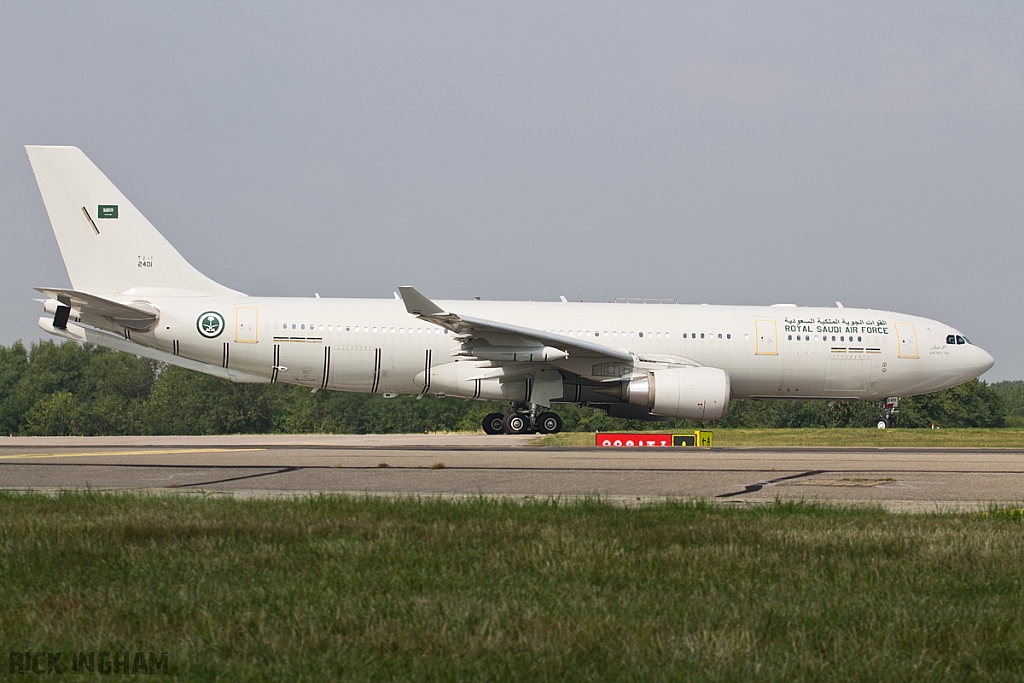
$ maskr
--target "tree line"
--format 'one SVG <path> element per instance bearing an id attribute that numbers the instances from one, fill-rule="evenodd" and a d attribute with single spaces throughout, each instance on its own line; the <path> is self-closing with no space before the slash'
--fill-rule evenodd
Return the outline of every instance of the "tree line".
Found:
<path id="1" fill-rule="evenodd" d="M 313 393 L 308 388 L 279 384 L 239 384 L 96 346 L 42 341 L 27 348 L 20 341 L 0 349 L 0 433 L 11 435 L 128 435 L 278 433 L 405 433 L 478 430 L 484 414 L 506 410 L 507 405 L 433 396 L 386 399 L 381 396 L 324 391 Z M 901 400 L 896 427 L 1024 427 L 1024 381 L 987 383 L 976 380 L 940 392 Z M 682 420 L 665 425 L 666 430 L 691 430 L 695 428 L 860 427 L 870 426 L 879 413 L 874 402 L 774 401 L 732 401 L 727 419 L 712 423 Z M 610 418 L 601 411 L 570 405 L 555 405 L 567 431 L 650 429 L 651 423 Z"/>

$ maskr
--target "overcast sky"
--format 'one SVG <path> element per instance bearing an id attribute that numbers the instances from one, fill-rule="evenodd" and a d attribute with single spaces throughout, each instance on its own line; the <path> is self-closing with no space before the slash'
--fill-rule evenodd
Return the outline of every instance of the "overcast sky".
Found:
<path id="1" fill-rule="evenodd" d="M 606 300 L 613 297 L 663 297 L 691 303 L 836 305 L 861 306 L 927 316 L 955 325 L 997 359 L 985 380 L 1024 379 L 1024 267 L 1024 3 L 682 3 L 269 3 L 7 2 L 0 14 L 0 235 L 0 344 L 40 339 L 35 286 L 67 286 L 68 280 L 22 145 L 78 145 L 193 264 L 217 281 L 251 294 L 390 297 L 399 284 L 413 284 L 433 298 Z"/>

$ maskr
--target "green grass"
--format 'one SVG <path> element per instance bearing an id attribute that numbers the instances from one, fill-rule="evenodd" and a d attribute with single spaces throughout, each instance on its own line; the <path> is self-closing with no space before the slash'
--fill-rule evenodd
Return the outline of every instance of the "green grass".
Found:
<path id="1" fill-rule="evenodd" d="M 1024 429 L 897 429 L 881 430 L 874 428 L 841 428 L 837 429 L 815 428 L 783 429 L 712 429 L 715 447 L 769 447 L 792 446 L 819 447 L 915 447 L 938 448 L 960 447 L 1011 448 L 1024 449 Z M 571 432 L 542 436 L 534 441 L 534 445 L 575 447 L 595 445 L 595 433 Z M 657 432 L 666 430 L 651 429 Z"/>
<path id="2" fill-rule="evenodd" d="M 796 503 L 739 509 L 671 502 L 631 510 L 592 500 L 579 503 L 356 499 L 344 497 L 246 501 L 179 496 L 147 497 L 70 493 L 54 497 L 0 494 L 0 644 L 9 651 L 168 651 L 171 672 L 183 680 L 758 681 L 1019 681 L 1024 670 L 1024 527 L 1020 510 L 964 515 L 904 515 Z"/>

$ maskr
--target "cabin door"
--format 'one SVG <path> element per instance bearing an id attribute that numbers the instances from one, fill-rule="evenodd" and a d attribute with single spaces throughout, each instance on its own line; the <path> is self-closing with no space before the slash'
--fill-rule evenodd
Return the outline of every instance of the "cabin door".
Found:
<path id="1" fill-rule="evenodd" d="M 258 340 L 258 308 L 254 306 L 240 306 L 236 308 L 236 337 L 235 341 L 241 343 L 256 343 Z"/>
<path id="2" fill-rule="evenodd" d="M 895 326 L 899 342 L 899 357 L 904 358 L 918 358 L 919 354 L 918 349 L 918 342 L 913 324 L 904 322 L 896 322 Z"/>
<path id="3" fill-rule="evenodd" d="M 759 355 L 777 355 L 778 351 L 777 324 L 775 320 L 760 320 L 755 321 L 756 329 L 756 353 Z"/>

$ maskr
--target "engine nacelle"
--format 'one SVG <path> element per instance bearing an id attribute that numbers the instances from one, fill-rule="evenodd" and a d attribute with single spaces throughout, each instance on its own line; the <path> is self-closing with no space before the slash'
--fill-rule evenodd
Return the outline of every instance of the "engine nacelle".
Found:
<path id="1" fill-rule="evenodd" d="M 667 417 L 706 420 L 717 420 L 725 417 L 731 394 L 730 379 L 727 372 L 719 368 L 701 367 L 687 367 L 649 371 L 647 377 L 630 381 L 627 386 L 628 403 L 647 407 L 653 414 Z"/>

